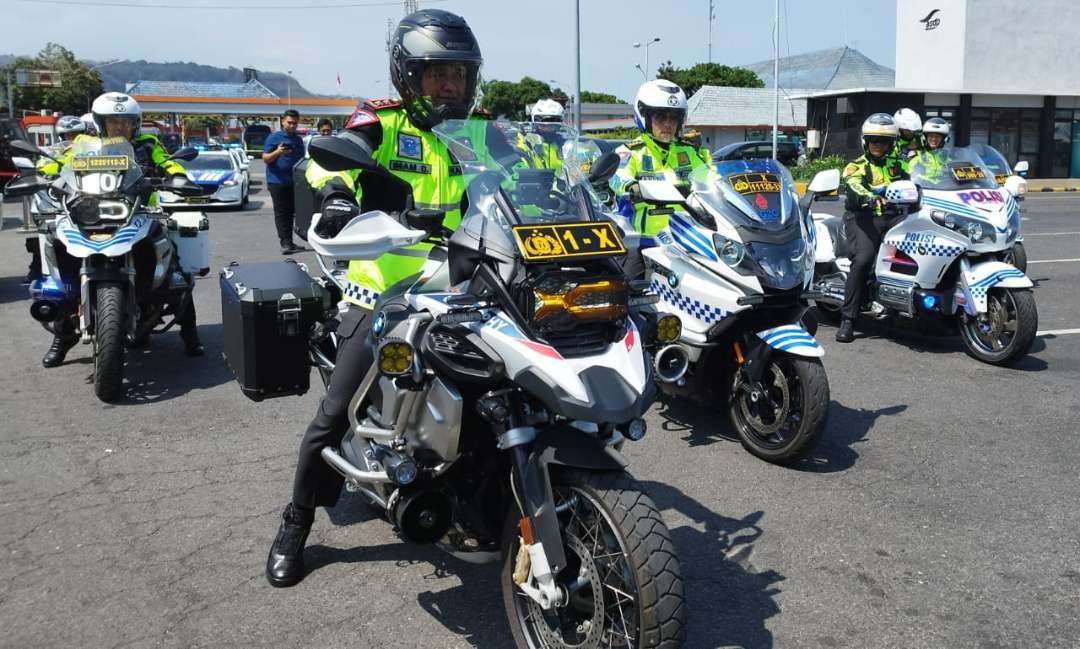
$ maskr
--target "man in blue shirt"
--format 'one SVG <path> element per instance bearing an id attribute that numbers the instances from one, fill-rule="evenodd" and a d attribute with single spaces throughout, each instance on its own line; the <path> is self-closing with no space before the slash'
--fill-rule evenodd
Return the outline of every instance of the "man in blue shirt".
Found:
<path id="1" fill-rule="evenodd" d="M 282 254 L 290 254 L 304 249 L 293 243 L 292 234 L 294 215 L 294 195 L 292 174 L 293 166 L 304 157 L 305 148 L 302 139 L 296 132 L 299 119 L 299 112 L 291 108 L 284 112 L 280 119 L 281 129 L 266 138 L 262 159 L 265 164 L 267 189 L 272 199 L 276 226 Z"/>

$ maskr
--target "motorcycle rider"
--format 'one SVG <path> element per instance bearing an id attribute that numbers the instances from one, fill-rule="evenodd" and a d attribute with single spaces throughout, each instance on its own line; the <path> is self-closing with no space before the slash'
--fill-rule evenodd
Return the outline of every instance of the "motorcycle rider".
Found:
<path id="1" fill-rule="evenodd" d="M 893 117 L 881 112 L 868 116 L 862 126 L 862 143 L 864 154 L 846 166 L 841 177 L 846 196 L 846 210 L 843 220 L 845 237 L 851 250 L 851 267 L 846 281 L 841 323 L 836 335 L 837 342 L 847 343 L 854 341 L 854 325 L 862 307 L 867 281 L 881 241 L 885 224 L 882 217 L 882 208 L 885 204 L 884 191 L 887 185 L 896 180 L 907 178 L 907 172 L 898 160 L 892 156 L 898 135 L 897 125 Z"/>
<path id="2" fill-rule="evenodd" d="M 530 108 L 530 123 L 528 132 L 518 133 L 515 144 L 522 154 L 529 167 L 536 169 L 551 169 L 558 173 L 562 167 L 560 151 L 562 143 L 558 133 L 564 119 L 564 107 L 555 99 L 540 99 Z"/>
<path id="3" fill-rule="evenodd" d="M 135 100 L 124 93 L 109 92 L 103 94 L 94 100 L 91 113 L 97 132 L 108 138 L 120 137 L 131 141 L 137 162 L 146 169 L 158 170 L 169 176 L 176 175 L 187 177 L 184 169 L 178 162 L 168 159 L 168 153 L 153 134 L 139 134 L 141 123 L 141 108 Z M 42 360 L 43 367 L 55 367 L 62 363 L 67 353 L 78 339 L 72 318 L 66 318 L 55 324 L 53 341 Z M 189 300 L 178 323 L 186 354 L 190 356 L 200 356 L 205 352 L 197 334 L 195 309 L 193 300 Z M 136 275 L 146 277 L 152 273 L 144 267 L 153 263 L 154 252 L 149 239 L 136 245 L 132 251 L 137 268 L 144 268 Z M 71 260 L 65 251 L 57 250 L 57 260 L 66 276 L 71 276 L 71 265 L 63 260 Z M 58 158 L 56 173 L 71 160 L 74 148 L 69 148 L 65 154 Z M 74 138 L 73 145 L 83 138 L 94 137 L 83 133 Z M 151 197 L 151 206 L 156 205 L 156 197 Z M 145 341 L 133 341 L 137 344 Z"/>
<path id="4" fill-rule="evenodd" d="M 941 117 L 934 117 L 927 120 L 923 126 L 923 137 L 924 147 L 908 161 L 909 169 L 914 169 L 917 163 L 920 175 L 925 178 L 939 179 L 945 171 L 947 159 L 942 149 L 948 141 L 950 133 L 950 124 Z"/>
<path id="5" fill-rule="evenodd" d="M 643 83 L 639 88 L 634 101 L 635 122 L 642 135 L 615 150 L 621 157 L 619 169 L 612 177 L 609 184 L 619 203 L 619 211 L 630 219 L 632 227 L 641 234 L 641 249 L 654 245 L 653 238 L 668 225 L 668 216 L 674 209 L 668 206 L 654 206 L 641 202 L 638 180 L 665 180 L 678 183 L 687 181 L 693 170 L 706 164 L 699 152 L 681 137 L 688 107 L 684 91 L 673 82 L 661 78 Z M 624 270 L 631 279 L 640 276 L 644 271 L 644 264 L 639 250 L 625 256 Z"/>
<path id="6" fill-rule="evenodd" d="M 893 117 L 898 129 L 898 137 L 891 156 L 899 161 L 903 167 L 907 160 L 920 151 L 922 146 L 922 120 L 918 113 L 909 108 L 902 108 L 894 113 Z"/>
<path id="7" fill-rule="evenodd" d="M 924 150 L 931 151 L 939 149 L 943 147 L 948 143 L 950 136 L 950 126 L 948 122 L 940 117 L 933 117 L 926 120 L 922 128 L 924 144 Z"/>
<path id="8" fill-rule="evenodd" d="M 482 58 L 478 43 L 464 18 L 438 9 L 423 9 L 400 20 L 393 37 L 389 64 L 392 81 L 402 100 L 370 100 L 355 111 L 338 137 L 351 141 L 370 153 L 375 162 L 410 185 L 415 207 L 444 211 L 443 226 L 453 229 L 461 222 L 460 206 L 466 183 L 452 154 L 430 129 L 447 119 L 467 120 L 472 148 L 511 163 L 521 156 L 488 121 L 472 115 L 477 103 Z M 339 495 L 344 479 L 321 460 L 321 448 L 339 444 L 348 428 L 347 408 L 374 359 L 369 337 L 373 309 L 379 294 L 402 282 L 411 282 L 424 264 L 431 245 L 423 243 L 368 261 L 351 261 L 347 273 L 347 284 L 343 299 L 350 304 L 339 316 L 337 362 L 326 393 L 301 442 L 291 501 L 284 509 L 281 525 L 268 554 L 266 576 L 272 587 L 292 586 L 304 577 L 303 550 L 317 506 L 333 506 Z M 402 206 L 390 183 L 378 175 L 357 171 L 312 173 L 325 220 L 346 197 L 356 200 L 363 209 L 399 210 Z"/>

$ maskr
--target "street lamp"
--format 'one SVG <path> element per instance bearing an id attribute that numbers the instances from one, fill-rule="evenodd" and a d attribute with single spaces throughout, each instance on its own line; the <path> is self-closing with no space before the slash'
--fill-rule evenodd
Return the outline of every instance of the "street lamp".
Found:
<path id="1" fill-rule="evenodd" d="M 113 60 L 95 65 L 88 68 L 86 72 L 91 72 L 99 69 L 119 62 L 123 60 L 118 58 Z M 87 112 L 91 111 L 91 107 L 92 100 L 89 94 L 87 96 Z"/>
<path id="2" fill-rule="evenodd" d="M 288 104 L 288 108 L 291 109 L 291 80 L 293 72 L 292 70 L 287 70 L 288 77 L 287 78 L 287 88 Z"/>
<path id="3" fill-rule="evenodd" d="M 645 71 L 642 67 L 640 63 L 634 65 L 634 67 L 640 71 L 642 73 L 643 77 L 643 81 L 647 81 L 647 75 Z"/>
<path id="4" fill-rule="evenodd" d="M 651 45 L 655 43 L 660 42 L 661 39 L 659 37 L 655 37 L 649 41 L 644 44 L 645 58 L 645 62 L 644 69 L 647 70 L 649 69 L 649 54 L 648 49 Z M 632 44 L 634 48 L 641 48 L 643 43 L 636 42 Z"/>

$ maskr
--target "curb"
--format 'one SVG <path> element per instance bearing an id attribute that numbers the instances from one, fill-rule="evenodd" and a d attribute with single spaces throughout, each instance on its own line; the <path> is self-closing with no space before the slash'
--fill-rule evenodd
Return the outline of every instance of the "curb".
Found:
<path id="1" fill-rule="evenodd" d="M 1030 190 L 1030 193 L 1038 193 L 1061 192 L 1077 192 L 1079 188 L 1073 187 L 1043 187 L 1036 190 L 1034 189 Z"/>

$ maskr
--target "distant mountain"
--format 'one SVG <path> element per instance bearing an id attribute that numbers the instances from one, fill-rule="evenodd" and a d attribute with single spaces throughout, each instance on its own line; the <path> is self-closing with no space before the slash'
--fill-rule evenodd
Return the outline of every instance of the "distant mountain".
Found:
<path id="1" fill-rule="evenodd" d="M 143 80 L 166 81 L 223 82 L 235 82 L 240 83 L 244 82 L 243 69 L 234 67 L 224 68 L 188 62 L 176 62 L 156 63 L 143 60 L 133 61 L 125 60 L 105 66 L 98 70 L 101 75 L 106 91 L 123 91 L 128 83 Z M 283 73 L 258 70 L 258 80 L 276 94 L 282 97 L 289 95 L 289 75 Z M 291 86 L 292 97 L 303 98 L 329 96 L 310 92 L 292 77 Z M 9 65 L 17 56 L 8 54 L 0 54 L 0 67 Z M 102 62 L 84 61 L 91 66 Z"/>

